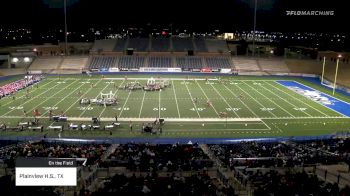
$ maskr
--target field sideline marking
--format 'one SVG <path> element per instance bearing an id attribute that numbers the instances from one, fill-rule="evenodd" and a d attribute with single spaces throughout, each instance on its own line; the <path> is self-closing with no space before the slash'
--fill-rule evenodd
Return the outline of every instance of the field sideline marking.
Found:
<path id="1" fill-rule="evenodd" d="M 186 81 L 184 81 L 186 87 L 191 99 L 192 104 L 193 104 L 195 109 L 197 113 L 199 118 L 201 118 L 200 114 L 199 113 L 196 105 L 193 100 L 193 98 L 191 94 L 187 85 Z"/>
<path id="2" fill-rule="evenodd" d="M 285 91 L 280 89 L 273 85 L 266 82 L 264 82 L 271 86 L 289 96 L 292 97 L 300 102 L 301 102 L 306 105 L 307 105 L 317 111 L 325 116 L 330 116 L 326 114 L 316 108 L 315 108 L 309 104 L 305 102 L 303 102 L 300 100 L 296 98 L 290 94 L 286 92 Z M 274 81 L 274 83 L 278 84 L 280 86 L 284 88 L 282 89 L 287 89 L 288 91 L 298 95 L 300 94 L 295 93 L 297 92 L 292 91 L 286 87 L 281 84 L 277 83 L 279 82 Z M 303 97 L 306 97 L 301 95 L 299 95 Z"/>
<path id="3" fill-rule="evenodd" d="M 230 122 L 253 122 L 265 120 L 289 120 L 308 119 L 325 119 L 329 120 L 334 119 L 349 119 L 350 121 L 350 117 L 341 116 L 337 116 L 335 117 L 277 117 L 249 118 L 228 118 L 227 121 Z M 218 122 L 224 123 L 226 119 L 220 118 L 163 118 L 168 121 L 179 122 Z M 68 116 L 68 120 L 71 121 L 91 121 L 91 118 L 85 117 L 72 117 Z M 154 121 L 154 118 L 121 118 L 120 121 L 125 121 L 125 119 L 132 119 L 135 121 Z M 2 116 L 2 118 L 14 119 L 19 118 L 23 118 L 23 116 Z M 103 117 L 100 119 L 106 119 L 111 121 L 116 120 L 113 118 Z M 37 117 L 43 119 L 48 119 L 48 117 Z M 31 117 L 27 117 L 25 118 L 32 119 L 32 117 Z"/>
<path id="4" fill-rule="evenodd" d="M 200 88 L 203 93 L 207 99 L 208 100 L 210 100 L 200 85 L 197 80 L 195 81 L 196 83 Z M 219 114 L 213 104 L 212 105 L 211 109 L 212 107 L 218 116 L 219 116 Z"/>
<path id="5" fill-rule="evenodd" d="M 177 106 L 177 110 L 179 118 L 181 118 L 179 110 L 179 105 L 178 104 L 177 97 L 174 84 L 173 79 L 172 81 L 172 86 L 175 98 L 176 106 Z"/>
<path id="6" fill-rule="evenodd" d="M 290 116 L 295 117 L 295 116 L 285 109 L 283 108 L 278 104 L 274 101 L 270 99 L 262 93 L 260 92 L 256 89 L 247 83 L 246 82 L 242 82 L 251 88 L 255 91 L 257 92 L 268 100 L 272 103 L 274 104 L 281 109 L 290 115 Z M 285 102 L 286 102 L 294 107 L 298 107 L 293 104 L 282 99 L 281 97 L 267 89 L 261 85 L 262 89 L 263 88 L 274 95 L 274 96 L 278 97 L 284 101 Z M 311 116 L 310 114 L 303 112 L 309 116 Z"/>
<path id="7" fill-rule="evenodd" d="M 265 108 L 267 108 L 263 105 L 248 93 L 244 90 L 238 85 L 236 85 L 238 88 L 250 97 L 257 103 L 261 106 Z M 267 111 L 275 117 L 278 117 L 276 115 L 269 110 Z"/>
<path id="8" fill-rule="evenodd" d="M 239 98 L 238 98 L 241 103 L 251 112 L 252 112 L 253 115 L 255 115 L 255 117 L 259 118 L 259 116 L 251 109 Z M 232 90 L 228 88 L 224 83 L 223 85 L 233 96 L 237 97 L 238 96 L 234 93 L 233 92 Z"/>
<path id="9" fill-rule="evenodd" d="M 222 99 L 223 99 L 226 104 L 230 107 L 232 111 L 236 114 L 239 119 L 241 117 L 236 113 L 237 112 L 232 109 L 233 108 L 227 101 L 218 91 L 212 84 L 210 84 L 211 86 L 221 98 Z"/>
<path id="10" fill-rule="evenodd" d="M 59 83 L 58 83 L 49 89 L 43 92 L 36 96 L 35 96 L 32 98 L 19 105 L 20 106 L 22 106 L 27 103 L 34 100 L 34 98 L 38 97 L 43 94 L 47 92 L 48 91 L 52 90 L 55 86 L 59 85 Z M 2 117 L 9 113 L 13 111 L 14 110 L 11 110 L 2 115 L 0 116 Z"/>
<path id="11" fill-rule="evenodd" d="M 16 100 L 13 100 L 9 102 L 2 105 L 1 106 L 3 107 L 14 102 Z M 50 81 L 47 83 L 42 86 L 45 86 L 47 85 L 50 84 L 56 80 L 59 80 L 57 79 Z M 44 89 L 40 87 L 41 88 L 35 88 L 35 90 L 29 92 L 32 93 L 33 93 L 40 89 Z M 19 99 L 25 97 L 25 95 L 22 96 L 17 99 Z M 10 96 L 6 97 L 10 99 Z M 39 81 L 37 84 L 40 83 Z M 32 87 L 35 85 L 30 86 Z M 28 86 L 27 88 L 29 88 Z M 23 88 L 22 90 L 24 90 Z"/>

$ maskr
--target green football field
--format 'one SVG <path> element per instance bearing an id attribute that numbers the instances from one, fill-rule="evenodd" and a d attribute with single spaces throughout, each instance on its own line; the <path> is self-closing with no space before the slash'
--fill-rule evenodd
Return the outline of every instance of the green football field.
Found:
<path id="1" fill-rule="evenodd" d="M 284 78 L 234 77 L 209 78 L 199 77 L 176 76 L 164 75 L 161 79 L 167 79 L 170 85 L 160 91 L 126 90 L 120 88 L 129 82 L 140 82 L 143 86 L 152 75 L 129 75 L 126 81 L 123 76 L 74 76 L 48 77 L 29 89 L 29 98 L 25 97 L 26 90 L 19 91 L 14 97 L 7 97 L 0 100 L 0 121 L 13 128 L 20 122 L 32 121 L 32 111 L 38 108 L 40 115 L 40 122 L 45 128 L 45 132 L 31 131 L 2 131 L 0 136 L 39 136 L 44 134 L 57 138 L 57 131 L 47 130 L 47 126 L 64 125 L 66 128 L 68 123 L 79 124 L 91 124 L 91 117 L 100 117 L 102 122 L 101 127 L 114 121 L 116 115 L 121 123 L 120 127 L 113 128 L 111 136 L 109 131 L 101 130 L 67 130 L 61 133 L 61 136 L 74 137 L 255 137 L 316 135 L 329 134 L 350 130 L 350 119 L 322 105 L 292 91 L 275 82 Z M 80 100 L 84 98 L 92 99 L 99 98 L 101 93 L 110 93 L 117 98 L 118 104 L 114 106 L 100 106 L 93 104 L 80 105 Z M 150 123 L 158 118 L 165 118 L 163 133 L 152 136 L 141 134 L 141 123 Z M 69 123 L 49 121 L 48 116 L 49 109 L 56 115 L 63 113 L 68 117 Z M 321 87 L 298 79 L 298 81 L 325 93 L 330 93 Z M 349 102 L 349 98 L 342 95 L 335 96 Z M 133 131 L 128 130 L 130 121 L 133 125 Z M 26 118 L 23 114 L 24 109 L 29 114 Z M 212 103 L 211 107 L 206 103 L 209 99 Z M 222 116 L 223 111 L 227 116 Z M 160 77 L 154 76 L 155 80 Z"/>

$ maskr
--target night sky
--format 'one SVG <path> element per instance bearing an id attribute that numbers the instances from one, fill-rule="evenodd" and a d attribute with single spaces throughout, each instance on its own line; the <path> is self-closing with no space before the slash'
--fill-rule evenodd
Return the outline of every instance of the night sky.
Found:
<path id="1" fill-rule="evenodd" d="M 220 27 L 229 30 L 251 30 L 253 26 L 253 22 L 254 0 L 217 0 L 213 1 L 203 0 L 179 0 L 175 1 L 155 0 L 68 0 L 68 24 L 70 28 L 84 28 L 92 26 L 104 26 L 125 24 L 128 25 L 143 25 L 148 23 L 164 25 L 174 23 L 174 26 L 188 26 L 203 30 L 209 27 Z M 332 32 L 347 32 L 347 7 L 343 0 L 258 0 L 257 23 L 257 30 L 274 31 L 295 31 Z M 8 26 L 25 25 L 33 28 L 44 27 L 52 27 L 63 26 L 63 0 L 1 0 L 0 26 Z M 286 10 L 327 10 L 336 12 L 334 16 L 286 16 Z"/>

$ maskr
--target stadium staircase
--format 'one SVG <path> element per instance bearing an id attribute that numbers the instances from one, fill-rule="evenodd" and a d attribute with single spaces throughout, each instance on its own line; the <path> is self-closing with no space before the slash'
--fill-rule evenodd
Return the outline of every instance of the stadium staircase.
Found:
<path id="1" fill-rule="evenodd" d="M 234 176 L 234 171 L 232 171 L 224 165 L 222 161 L 212 152 L 206 144 L 201 144 L 199 145 L 205 154 L 213 161 L 214 165 L 213 167 L 217 169 L 217 173 L 223 177 L 221 177 L 219 178 L 222 183 L 226 179 L 228 180 L 228 184 L 234 188 L 236 194 L 240 196 L 252 196 L 252 192 L 251 191 L 246 189 L 246 187 L 239 182 Z"/>
<path id="2" fill-rule="evenodd" d="M 62 57 L 56 69 L 59 70 L 61 70 L 62 65 L 64 61 L 64 58 L 66 57 Z"/>
<path id="3" fill-rule="evenodd" d="M 203 67 L 208 67 L 208 66 L 207 62 L 204 57 L 201 57 L 200 60 L 202 61 L 203 65 Z"/>
<path id="4" fill-rule="evenodd" d="M 261 64 L 260 66 L 260 61 L 258 60 L 256 60 L 256 63 L 260 70 L 263 70 Z"/>
<path id="5" fill-rule="evenodd" d="M 144 66 L 147 67 L 149 67 L 149 57 L 146 57 L 144 62 Z"/>

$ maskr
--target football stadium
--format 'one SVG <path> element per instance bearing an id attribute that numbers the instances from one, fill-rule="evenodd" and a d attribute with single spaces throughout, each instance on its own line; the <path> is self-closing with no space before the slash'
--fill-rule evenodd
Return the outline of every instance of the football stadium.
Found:
<path id="1" fill-rule="evenodd" d="M 62 15 L 55 12 L 64 10 L 65 25 L 56 29 L 47 24 L 49 30 L 44 31 L 40 22 L 39 29 L 33 21 L 32 27 L 13 28 L 0 23 L 0 195 L 60 195 L 98 196 L 98 195 L 182 195 L 214 196 L 271 196 L 271 195 L 302 196 L 350 196 L 350 72 L 349 34 L 280 31 L 281 33 L 256 31 L 257 1 L 255 1 L 255 12 L 245 13 L 245 2 L 235 3 L 236 11 L 254 16 L 254 27 L 250 31 L 215 30 L 209 34 L 210 28 L 203 27 L 208 32 L 200 33 L 196 26 L 189 30 L 189 26 L 171 23 L 171 28 L 160 27 L 161 22 L 154 24 L 136 25 L 132 22 L 140 17 L 129 18 L 125 29 L 112 28 L 104 25 L 84 31 L 79 22 L 75 22 L 76 11 L 88 18 L 84 10 L 93 10 L 91 6 L 103 6 L 103 10 L 110 10 L 106 5 L 117 6 L 117 4 L 62 0 L 62 6 L 55 1 L 44 1 L 31 7 L 46 16 L 55 25 L 56 16 L 61 21 L 57 23 L 62 26 Z M 275 13 L 267 2 L 259 2 L 262 8 L 258 8 L 262 23 L 269 27 L 259 9 Z M 104 12 L 95 12 L 103 16 L 95 16 L 100 20 L 105 17 Z M 279 1 L 270 1 L 280 7 Z M 14 3 L 5 3 L 6 6 L 14 6 Z M 333 45 L 333 39 L 340 43 Z M 41 42 L 33 38 L 37 35 Z M 340 14 L 340 8 L 334 12 Z M 8 19 L 15 23 L 17 19 Z M 67 29 L 67 12 L 68 12 L 68 29 Z M 186 16 L 191 15 L 184 10 Z"/>

